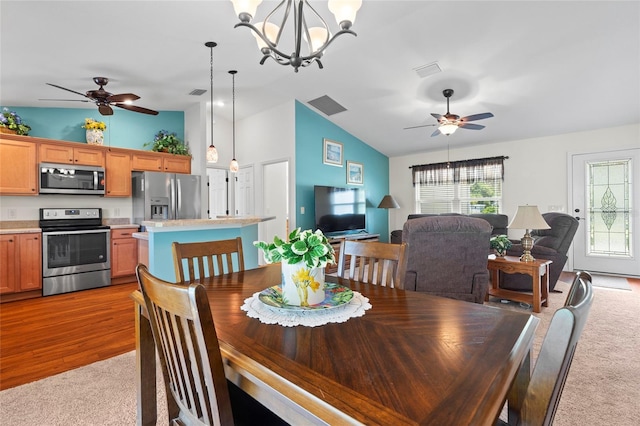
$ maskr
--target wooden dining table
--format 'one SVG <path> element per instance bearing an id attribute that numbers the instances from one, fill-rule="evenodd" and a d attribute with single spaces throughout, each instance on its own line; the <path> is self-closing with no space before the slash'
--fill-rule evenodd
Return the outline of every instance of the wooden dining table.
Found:
<path id="1" fill-rule="evenodd" d="M 367 297 L 372 307 L 363 316 L 315 327 L 265 324 L 249 316 L 239 307 L 254 294 L 281 282 L 280 266 L 276 264 L 201 280 L 207 291 L 228 379 L 239 386 L 290 424 L 445 425 L 489 425 L 494 423 L 508 398 L 510 407 L 518 408 L 529 380 L 531 359 L 530 354 L 538 319 L 528 314 L 409 291 L 342 280 L 338 282 Z M 131 295 L 136 302 L 137 382 L 138 390 L 138 425 L 156 424 L 156 364 L 155 348 L 141 293 L 135 292 Z M 328 276 L 326 280 L 339 280 Z"/>

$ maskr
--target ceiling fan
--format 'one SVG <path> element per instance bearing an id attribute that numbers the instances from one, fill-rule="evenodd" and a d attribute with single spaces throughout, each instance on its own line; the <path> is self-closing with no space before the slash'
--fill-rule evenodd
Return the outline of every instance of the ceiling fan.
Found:
<path id="1" fill-rule="evenodd" d="M 464 117 L 449 113 L 449 100 L 455 91 L 452 89 L 443 89 L 443 94 L 447 101 L 447 111 L 445 115 L 433 113 L 431 115 L 438 120 L 438 124 L 431 124 L 408 127 L 403 129 L 410 129 L 438 125 L 438 128 L 432 133 L 432 137 L 441 134 L 449 135 L 455 132 L 459 128 L 474 130 L 479 130 L 484 128 L 485 126 L 468 122 L 475 121 L 493 117 L 494 115 L 489 112 L 471 115 Z"/>
<path id="2" fill-rule="evenodd" d="M 135 112 L 153 115 L 157 115 L 158 111 L 153 110 L 133 105 L 129 103 L 141 98 L 133 93 L 113 94 L 104 89 L 110 79 L 104 77 L 94 77 L 93 81 L 100 87 L 96 90 L 92 90 L 88 91 L 84 94 L 80 92 L 49 83 L 45 83 L 51 86 L 77 94 L 86 98 L 77 100 L 67 99 L 40 99 L 43 100 L 68 101 L 91 102 L 95 103 L 98 107 L 99 112 L 103 115 L 113 115 L 113 110 L 111 106 L 114 106 Z"/>

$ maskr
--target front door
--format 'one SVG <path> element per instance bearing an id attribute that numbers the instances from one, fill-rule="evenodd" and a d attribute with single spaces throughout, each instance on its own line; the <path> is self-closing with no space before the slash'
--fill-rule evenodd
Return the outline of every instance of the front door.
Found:
<path id="1" fill-rule="evenodd" d="M 640 149 L 584 154 L 572 155 L 572 209 L 580 224 L 573 243 L 574 269 L 595 272 L 640 276 L 640 229 L 638 225 L 640 218 Z"/>

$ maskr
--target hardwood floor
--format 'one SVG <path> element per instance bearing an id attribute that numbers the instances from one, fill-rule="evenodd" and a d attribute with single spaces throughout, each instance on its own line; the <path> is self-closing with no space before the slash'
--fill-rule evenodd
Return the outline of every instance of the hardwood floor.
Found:
<path id="1" fill-rule="evenodd" d="M 135 349 L 134 304 L 128 295 L 137 288 L 137 282 L 35 299 L 0 304 L 0 390 L 20 385 L 131 351 Z"/>

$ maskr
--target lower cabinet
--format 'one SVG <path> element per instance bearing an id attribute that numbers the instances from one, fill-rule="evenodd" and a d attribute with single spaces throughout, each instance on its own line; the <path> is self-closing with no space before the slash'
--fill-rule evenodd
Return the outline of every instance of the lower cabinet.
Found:
<path id="1" fill-rule="evenodd" d="M 137 231 L 137 227 L 121 228 L 111 230 L 111 275 L 112 279 L 127 276 L 134 275 L 136 266 L 138 262 L 138 250 L 137 239 L 133 238 L 132 234 Z"/>
<path id="2" fill-rule="evenodd" d="M 0 293 L 3 297 L 3 301 L 8 296 L 12 296 L 19 295 L 19 293 L 41 291 L 42 285 L 42 246 L 41 233 L 19 233 L 15 234 L 6 234 L 0 235 Z"/>

